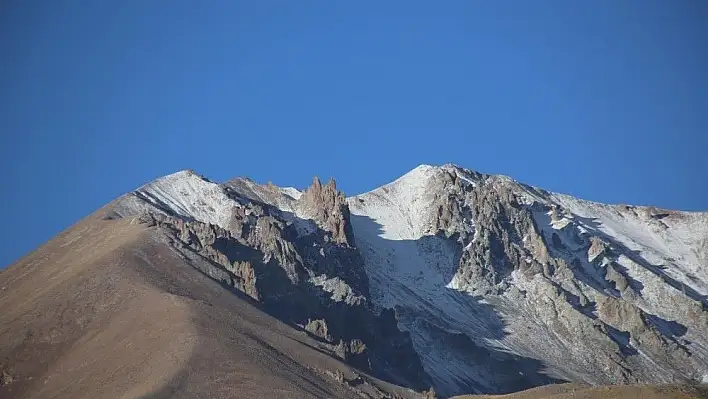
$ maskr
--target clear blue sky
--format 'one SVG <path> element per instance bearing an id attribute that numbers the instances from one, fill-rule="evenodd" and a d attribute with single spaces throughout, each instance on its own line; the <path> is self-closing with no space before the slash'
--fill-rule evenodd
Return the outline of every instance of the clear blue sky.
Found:
<path id="1" fill-rule="evenodd" d="M 483 172 L 507 174 L 523 182 L 597 201 L 647 204 L 690 210 L 708 210 L 708 4 L 705 0 L 539 1 L 209 1 L 7 1 L 0 4 L 0 154 L 4 221 L 0 237 L 0 267 L 10 263 L 113 198 L 159 176 L 190 167 L 216 181 L 240 175 L 284 185 L 306 186 L 313 175 L 334 177 L 348 194 L 369 190 L 423 163 L 454 163 Z"/>

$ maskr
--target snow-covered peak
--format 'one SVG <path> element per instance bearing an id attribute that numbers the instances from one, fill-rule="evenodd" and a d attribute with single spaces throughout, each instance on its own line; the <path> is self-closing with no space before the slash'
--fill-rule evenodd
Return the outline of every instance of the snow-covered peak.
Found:
<path id="1" fill-rule="evenodd" d="M 216 225 L 227 228 L 234 208 L 240 207 L 240 204 L 228 196 L 223 187 L 204 178 L 190 170 L 183 170 L 157 179 L 139 188 L 118 200 L 114 207 L 119 214 L 137 213 L 147 210 L 156 209 L 161 212 L 171 213 L 182 217 Z"/>
<path id="2" fill-rule="evenodd" d="M 427 229 L 427 224 L 431 210 L 429 206 L 432 202 L 435 194 L 430 188 L 434 176 L 441 171 L 440 167 L 421 165 L 392 182 L 366 193 L 350 198 L 349 203 L 350 209 L 353 215 L 366 215 L 384 231 L 382 237 L 394 240 L 407 240 L 420 238 Z"/>
<path id="3" fill-rule="evenodd" d="M 380 190 L 388 189 L 395 186 L 411 185 L 415 186 L 419 186 L 430 178 L 435 175 L 435 173 L 441 170 L 442 167 L 424 164 L 422 164 L 387 184 L 386 184 L 368 192 L 359 195 L 365 195 L 372 192 Z"/>

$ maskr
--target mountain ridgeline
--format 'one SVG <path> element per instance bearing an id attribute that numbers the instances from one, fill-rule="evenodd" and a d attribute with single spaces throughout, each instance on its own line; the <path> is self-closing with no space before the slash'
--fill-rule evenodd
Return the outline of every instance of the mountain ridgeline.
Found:
<path id="1" fill-rule="evenodd" d="M 286 359 L 271 364 L 268 355 L 245 357 L 242 364 L 257 364 L 283 378 L 285 388 L 267 393 L 273 397 L 413 397 L 432 387 L 441 396 L 506 393 L 558 382 L 590 384 L 708 383 L 708 213 L 671 211 L 652 207 L 600 204 L 538 189 L 502 176 L 480 174 L 454 165 L 434 166 L 422 165 L 391 183 L 364 194 L 346 198 L 332 179 L 324 185 L 317 177 L 304 191 L 238 178 L 219 185 L 188 170 L 160 178 L 117 199 L 1 274 L 0 305 L 11 306 L 11 297 L 40 294 L 29 282 L 43 268 L 56 268 L 60 261 L 80 256 L 71 248 L 89 238 L 78 230 L 111 237 L 104 246 L 106 265 L 129 264 L 152 287 L 188 299 L 191 320 L 222 317 L 253 320 L 254 330 L 218 329 L 204 320 L 194 342 L 221 345 L 246 339 L 232 337 L 236 332 Z M 19 320 L 34 311 L 30 308 L 0 317 L 0 369 L 12 382 L 0 387 L 0 396 L 11 388 L 28 397 L 42 397 L 37 384 L 49 378 L 71 353 L 68 348 L 90 335 L 91 324 L 40 333 L 20 326 Z M 185 388 L 197 364 L 194 355 L 184 355 L 183 364 L 146 392 L 167 392 L 166 396 L 195 396 Z M 41 290 L 75 311 L 78 295 L 48 285 Z M 30 360 L 31 347 L 41 345 L 57 355 L 38 366 Z M 241 397 L 259 396 L 233 375 L 229 387 Z M 139 240 L 114 248 L 118 230 Z M 50 311 L 45 317 L 64 327 L 67 322 Z M 199 392 L 219 391 L 225 387 L 215 382 Z M 187 286 L 175 271 L 191 276 Z M 78 394 L 67 387 L 57 391 Z M 140 261 L 124 261 L 129 255 Z"/>

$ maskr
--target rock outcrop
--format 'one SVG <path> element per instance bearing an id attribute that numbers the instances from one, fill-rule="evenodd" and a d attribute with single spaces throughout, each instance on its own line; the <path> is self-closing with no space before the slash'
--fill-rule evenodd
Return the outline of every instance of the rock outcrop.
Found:
<path id="1" fill-rule="evenodd" d="M 349 209 L 343 192 L 337 190 L 335 179 L 331 179 L 324 185 L 322 185 L 319 178 L 315 177 L 310 187 L 303 192 L 297 203 L 297 208 L 301 214 L 316 221 L 319 226 L 324 230 L 330 232 L 332 240 L 338 244 L 344 244 L 350 246 L 354 245 L 353 235 L 349 218 Z"/>

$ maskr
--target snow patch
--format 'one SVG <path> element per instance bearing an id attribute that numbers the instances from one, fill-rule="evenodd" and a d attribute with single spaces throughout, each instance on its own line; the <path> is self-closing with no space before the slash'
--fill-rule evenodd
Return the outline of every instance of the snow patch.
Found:
<path id="1" fill-rule="evenodd" d="M 283 188 L 280 189 L 282 193 L 291 197 L 295 200 L 297 200 L 301 197 L 302 193 L 302 192 L 293 187 L 287 187 Z"/>
<path id="2" fill-rule="evenodd" d="M 331 298 L 337 302 L 343 301 L 350 303 L 365 301 L 364 297 L 360 295 L 356 295 L 351 288 L 345 281 L 338 277 L 329 278 L 327 275 L 318 275 L 310 278 L 309 281 L 314 285 L 320 287 L 325 291 L 331 293 Z"/>

